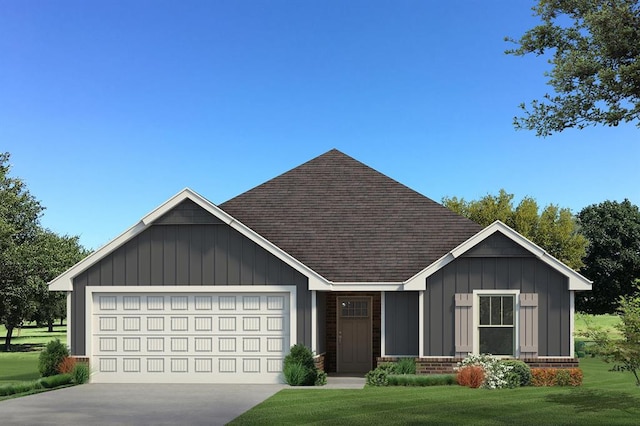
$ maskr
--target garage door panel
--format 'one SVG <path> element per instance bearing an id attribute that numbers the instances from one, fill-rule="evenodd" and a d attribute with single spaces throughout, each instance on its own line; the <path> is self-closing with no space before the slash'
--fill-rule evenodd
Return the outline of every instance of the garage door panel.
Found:
<path id="1" fill-rule="evenodd" d="M 93 293 L 92 345 L 94 382 L 122 382 L 231 383 L 274 383 L 281 381 L 282 360 L 290 345 L 289 293 L 266 293 L 232 294 L 225 293 L 185 294 L 115 294 Z"/>

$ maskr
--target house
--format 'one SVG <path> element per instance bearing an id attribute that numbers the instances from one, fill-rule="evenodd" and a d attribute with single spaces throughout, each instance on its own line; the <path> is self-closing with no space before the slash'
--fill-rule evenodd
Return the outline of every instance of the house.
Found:
<path id="1" fill-rule="evenodd" d="M 67 292 L 68 342 L 72 355 L 90 360 L 94 382 L 265 383 L 281 381 L 282 361 L 291 345 L 302 342 L 313 350 L 328 373 L 364 373 L 381 361 L 404 356 L 416 357 L 420 372 L 450 371 L 454 364 L 469 353 L 488 353 L 519 358 L 537 366 L 575 366 L 573 340 L 574 292 L 592 289 L 589 281 L 501 222 L 483 228 L 407 187 L 334 149 L 218 206 L 187 188 L 142 218 L 138 223 L 52 281 L 49 290 Z"/>

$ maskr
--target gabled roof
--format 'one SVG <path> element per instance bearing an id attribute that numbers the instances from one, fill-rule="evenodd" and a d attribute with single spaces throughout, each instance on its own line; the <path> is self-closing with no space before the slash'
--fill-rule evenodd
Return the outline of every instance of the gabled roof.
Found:
<path id="1" fill-rule="evenodd" d="M 328 282 L 312 270 L 283 251 L 226 213 L 209 201 L 192 190 L 186 188 L 149 213 L 137 223 L 117 237 L 76 264 L 49 283 L 49 289 L 55 291 L 73 291 L 73 279 L 78 275 L 142 232 L 185 200 L 191 200 L 199 206 L 256 243 L 292 267 L 308 277 L 310 287 L 329 286 Z"/>
<path id="2" fill-rule="evenodd" d="M 480 226 L 422 195 L 339 151 L 334 149 L 222 204 L 219 207 L 330 281 L 336 283 L 402 283 L 481 230 Z"/>
<path id="3" fill-rule="evenodd" d="M 569 290 L 592 290 L 592 282 L 548 253 L 542 248 L 537 245 L 502 222 L 498 220 L 482 230 L 449 252 L 417 274 L 405 283 L 405 290 L 423 290 L 425 285 L 425 279 L 457 258 L 461 256 L 490 236 L 497 232 L 501 233 L 517 244 L 521 246 L 540 260 L 568 278 L 569 282 Z"/>

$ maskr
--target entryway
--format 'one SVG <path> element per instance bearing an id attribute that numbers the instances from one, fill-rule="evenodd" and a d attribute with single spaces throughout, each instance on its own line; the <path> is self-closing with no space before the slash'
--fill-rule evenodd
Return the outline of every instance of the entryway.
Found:
<path id="1" fill-rule="evenodd" d="M 337 373 L 364 373 L 372 369 L 372 297 L 338 296 L 337 301 Z"/>

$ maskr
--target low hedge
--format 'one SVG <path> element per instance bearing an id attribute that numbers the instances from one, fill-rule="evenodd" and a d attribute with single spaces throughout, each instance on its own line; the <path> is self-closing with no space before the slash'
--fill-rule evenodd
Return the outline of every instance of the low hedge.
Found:
<path id="1" fill-rule="evenodd" d="M 72 384 L 73 382 L 73 378 L 71 374 L 61 374 L 40 378 L 40 379 L 28 382 L 22 382 L 10 384 L 7 384 L 0 386 L 0 397 L 13 395 L 46 389 L 51 389 Z"/>
<path id="2" fill-rule="evenodd" d="M 457 385 L 456 376 L 453 374 L 435 374 L 425 375 L 404 374 L 400 375 L 387 375 L 388 386 L 414 386 L 419 387 L 432 386 L 453 385 Z"/>
<path id="3" fill-rule="evenodd" d="M 532 377 L 531 384 L 538 387 L 547 386 L 581 386 L 583 381 L 583 371 L 579 368 L 564 369 L 546 368 L 531 368 Z"/>

